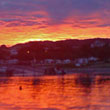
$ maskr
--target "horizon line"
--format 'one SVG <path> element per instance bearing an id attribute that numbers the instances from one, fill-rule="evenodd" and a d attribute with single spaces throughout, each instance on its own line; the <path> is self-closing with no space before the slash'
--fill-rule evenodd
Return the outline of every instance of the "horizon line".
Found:
<path id="1" fill-rule="evenodd" d="M 81 41 L 85 40 L 89 40 L 100 39 L 104 39 L 102 40 L 106 39 L 110 40 L 110 38 L 102 38 L 98 37 L 96 38 L 92 38 L 78 39 L 71 39 L 73 38 L 68 39 L 56 40 L 45 40 L 39 39 L 41 40 L 37 39 L 39 40 L 31 40 L 23 42 L 17 43 L 12 45 L 2 44 L 0 46 L 5 45 L 7 47 L 12 47 L 20 44 L 24 44 L 32 42 L 48 42 L 46 41 L 51 42 L 56 42 L 70 40 L 81 40 Z"/>

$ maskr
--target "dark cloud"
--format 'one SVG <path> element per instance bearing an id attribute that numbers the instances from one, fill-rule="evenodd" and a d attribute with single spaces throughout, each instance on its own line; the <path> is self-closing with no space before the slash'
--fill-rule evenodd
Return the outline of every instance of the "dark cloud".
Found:
<path id="1" fill-rule="evenodd" d="M 19 15 L 20 16 L 27 16 L 27 17 L 31 16 L 35 18 L 43 18 L 48 17 L 42 14 L 31 14 L 34 12 L 43 11 L 47 13 L 49 18 L 50 18 L 50 21 L 48 21 L 49 26 L 50 25 L 66 23 L 64 20 L 69 17 L 79 17 L 78 21 L 82 19 L 83 24 L 84 23 L 83 19 L 84 20 L 92 19 L 93 16 L 97 18 L 98 16 L 99 18 L 100 19 L 105 18 L 105 20 L 110 18 L 109 11 L 110 13 L 110 0 L 4 0 L 0 0 L 0 11 L 5 11 L 3 12 L 9 11 L 9 13 L 8 14 L 14 18 L 14 17 Z M 15 21 L 15 19 L 5 19 L 6 22 L 13 21 Z M 97 22 L 90 22 L 90 24 L 94 24 Z M 26 23 L 29 25 L 33 24 L 35 23 Z M 105 26 L 103 25 L 107 26 L 107 23 L 101 25 Z"/>
<path id="2" fill-rule="evenodd" d="M 97 25 L 97 27 L 110 27 L 110 22 L 109 24 L 105 24 Z"/>
<path id="3" fill-rule="evenodd" d="M 11 22 L 7 22 L 9 23 L 5 26 L 8 27 L 12 27 L 15 26 L 13 27 L 18 26 L 31 26 L 36 25 L 41 26 L 42 24 L 36 21 L 26 21 L 21 20 L 17 21 L 13 22 L 15 23 Z"/>
<path id="4" fill-rule="evenodd" d="M 22 24 L 16 23 L 10 23 L 5 26 L 7 27 L 14 27 L 12 26 L 16 27 L 14 26 L 20 26 Z"/>
<path id="5" fill-rule="evenodd" d="M 20 21 L 20 19 L 18 18 L 1 18 L 0 20 L 6 22 L 11 22 L 16 21 Z"/>

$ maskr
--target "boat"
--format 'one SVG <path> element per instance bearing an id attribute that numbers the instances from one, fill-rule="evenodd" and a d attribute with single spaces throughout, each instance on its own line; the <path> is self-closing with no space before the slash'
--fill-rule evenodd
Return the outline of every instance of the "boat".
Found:
<path id="1" fill-rule="evenodd" d="M 45 69 L 44 74 L 45 75 L 65 75 L 66 73 L 63 69 L 57 66 L 58 67 L 50 67 Z"/>

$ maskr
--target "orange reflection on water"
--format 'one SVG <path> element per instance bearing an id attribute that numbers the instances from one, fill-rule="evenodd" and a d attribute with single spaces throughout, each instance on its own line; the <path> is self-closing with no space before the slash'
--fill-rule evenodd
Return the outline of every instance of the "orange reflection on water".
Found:
<path id="1" fill-rule="evenodd" d="M 100 79 L 96 77 L 92 77 L 80 75 L 76 74 L 77 75 L 59 76 L 49 76 L 34 78 L 36 77 L 18 77 L 0 78 L 0 106 L 1 110 L 48 110 L 98 110 L 109 110 L 110 108 L 110 84 L 109 86 L 110 82 L 107 78 L 107 82 L 105 78 L 103 83 L 103 79 L 100 80 Z"/>

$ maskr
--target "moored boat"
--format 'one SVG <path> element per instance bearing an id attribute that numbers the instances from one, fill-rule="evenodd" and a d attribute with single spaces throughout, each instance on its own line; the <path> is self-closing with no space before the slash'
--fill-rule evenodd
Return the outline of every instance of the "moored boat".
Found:
<path id="1" fill-rule="evenodd" d="M 44 74 L 45 75 L 65 75 L 66 73 L 63 69 L 58 66 L 54 67 L 50 67 L 45 69 Z"/>

